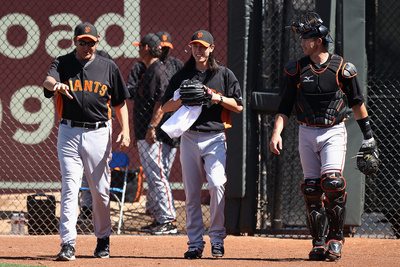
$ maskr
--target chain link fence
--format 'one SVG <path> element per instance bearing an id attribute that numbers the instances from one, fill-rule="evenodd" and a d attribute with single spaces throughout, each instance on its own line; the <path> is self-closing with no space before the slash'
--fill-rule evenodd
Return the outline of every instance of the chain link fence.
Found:
<path id="1" fill-rule="evenodd" d="M 74 48 L 72 40 L 74 27 L 81 21 L 89 21 L 97 27 L 101 36 L 99 49 L 107 52 L 117 64 L 126 80 L 133 65 L 138 62 L 138 47 L 133 47 L 132 42 L 139 42 L 145 34 L 166 31 L 170 33 L 174 48 L 170 54 L 184 62 L 190 57 L 189 41 L 193 33 L 199 29 L 206 29 L 214 35 L 218 60 L 225 66 L 227 61 L 227 37 L 229 1 L 144 1 L 134 0 L 102 1 L 100 6 L 97 1 L 89 0 L 84 3 L 72 0 L 59 2 L 21 0 L 16 7 L 14 1 L 5 0 L 0 11 L 0 58 L 3 67 L 0 76 L 5 86 L 0 94 L 0 165 L 0 233 L 5 234 L 22 232 L 32 234 L 57 234 L 60 205 L 61 178 L 56 148 L 59 119 L 56 113 L 55 100 L 44 98 L 42 84 L 48 69 L 55 57 L 71 52 Z M 399 106 L 399 79 L 397 74 L 396 45 L 400 43 L 397 25 L 400 4 L 396 1 L 378 1 L 366 0 L 366 10 L 368 77 L 368 107 L 381 154 L 381 166 L 378 174 L 366 178 L 365 211 L 362 217 L 362 226 L 347 231 L 355 236 L 380 237 L 389 238 L 400 237 L 400 180 L 396 175 L 400 165 L 395 156 L 400 150 L 398 139 L 399 131 L 396 127 L 399 118 L 396 111 Z M 293 115 L 283 133 L 286 149 L 280 157 L 273 157 L 267 149 L 273 125 L 273 116 L 259 114 L 260 150 L 260 174 L 258 186 L 257 231 L 263 233 L 270 229 L 284 229 L 274 235 L 308 235 L 306 224 L 306 210 L 299 186 L 302 180 L 302 173 L 297 148 L 297 122 Z M 306 12 L 317 10 L 317 0 L 301 0 L 283 1 L 263 0 L 263 43 L 259 46 L 262 59 L 261 88 L 267 92 L 278 93 L 285 63 L 303 54 L 298 39 L 285 28 L 293 19 Z M 147 187 L 146 179 L 143 185 L 144 189 L 138 201 L 126 203 L 124 209 L 124 231 L 128 234 L 141 233 L 140 228 L 152 223 L 152 217 L 146 213 Z M 180 168 L 178 147 L 169 178 L 175 203 L 177 225 L 180 233 L 185 233 L 185 200 Z M 131 145 L 127 153 L 130 158 L 130 170 L 142 165 L 137 146 Z M 206 228 L 209 224 L 208 193 L 204 184 L 202 192 L 203 211 Z M 82 220 L 77 226 L 79 233 L 94 233 L 91 222 Z M 20 229 L 11 223 L 12 214 L 24 213 L 25 222 Z M 118 220 L 118 203 L 112 200 L 112 220 Z M 133 134 L 132 112 L 135 104 L 134 100 L 128 100 L 131 128 Z M 113 141 L 120 129 L 117 121 L 113 119 Z M 117 222 L 113 223 L 113 231 L 117 232 Z M 118 151 L 117 144 L 113 143 L 113 150 Z"/>
<path id="2" fill-rule="evenodd" d="M 10 233 L 12 228 L 11 218 L 15 215 L 23 214 L 19 221 L 25 220 L 24 233 L 37 234 L 58 233 L 61 184 L 60 168 L 57 153 L 57 136 L 60 120 L 56 112 L 56 99 L 48 99 L 43 96 L 42 84 L 52 61 L 57 57 L 74 51 L 73 35 L 75 26 L 82 21 L 87 21 L 95 25 L 101 35 L 98 49 L 108 53 L 118 66 L 126 83 L 132 66 L 139 61 L 139 47 L 131 45 L 141 40 L 146 34 L 166 31 L 171 35 L 173 48 L 168 55 L 185 62 L 189 59 L 191 51 L 188 44 L 194 32 L 201 29 L 209 30 L 213 35 L 216 46 L 215 53 L 222 65 L 226 65 L 227 57 L 227 1 L 154 1 L 124 0 L 99 2 L 92 0 L 82 2 L 73 0 L 63 1 L 23 1 L 16 5 L 14 1 L 4 0 L 0 13 L 0 59 L 2 63 L 1 79 L 4 86 L 0 96 L 0 151 L 1 155 L 0 192 L 0 233 Z M 148 183 L 144 180 L 142 195 L 137 202 L 127 202 L 124 206 L 124 233 L 140 233 L 141 227 L 151 224 L 154 218 L 146 211 Z M 186 233 L 184 196 L 178 148 L 170 170 L 169 180 L 176 210 L 176 223 L 180 233 Z M 136 144 L 132 143 L 126 152 L 130 159 L 130 170 L 143 165 Z M 209 225 L 208 205 L 209 201 L 208 191 L 205 184 L 202 191 L 205 225 Z M 79 233 L 93 233 L 93 226 L 89 220 L 78 220 L 77 228 Z M 133 125 L 133 110 L 136 100 L 130 99 L 128 103 L 132 139 L 135 126 L 147 129 L 147 125 Z M 115 141 L 120 129 L 117 119 L 113 117 L 113 151 L 119 150 Z M 113 221 L 118 220 L 119 211 L 117 202 L 113 200 L 111 204 L 112 217 Z M 117 232 L 117 222 L 113 222 L 113 231 Z M 149 177 L 149 173 L 144 169 L 144 176 Z M 127 194 L 135 194 L 128 189 Z"/>
<path id="3" fill-rule="evenodd" d="M 365 188 L 365 203 L 361 227 L 346 228 L 346 235 L 369 237 L 380 237 L 387 238 L 400 237 L 400 182 L 396 171 L 399 166 L 399 161 L 392 155 L 397 155 L 400 149 L 398 139 L 399 131 L 396 127 L 399 118 L 397 110 L 399 106 L 399 77 L 396 71 L 398 63 L 394 60 L 399 53 L 395 47 L 400 43 L 399 34 L 399 28 L 393 27 L 398 21 L 399 3 L 395 1 L 366 1 L 366 24 L 368 72 L 367 82 L 368 100 L 368 108 L 373 124 L 373 129 L 379 145 L 381 163 L 379 173 L 366 177 Z M 274 123 L 274 115 L 267 115 L 259 114 L 260 148 L 261 153 L 259 193 L 258 198 L 258 216 L 257 232 L 288 235 L 308 235 L 306 212 L 304 200 L 299 187 L 302 180 L 302 170 L 298 153 L 298 123 L 295 115 L 291 116 L 288 124 L 283 133 L 283 137 L 285 148 L 279 157 L 272 154 L 268 149 Z M 267 93 L 277 94 L 282 76 L 283 64 L 291 59 L 301 57 L 303 53 L 297 36 L 292 33 L 284 27 L 290 25 L 292 20 L 305 13 L 317 10 L 317 1 L 287 1 L 281 2 L 265 0 L 263 36 L 265 40 L 262 51 L 264 65 L 262 75 L 262 87 Z M 388 40 L 393 44 L 390 49 L 386 49 Z M 336 1 L 337 5 L 342 1 Z"/>
<path id="4" fill-rule="evenodd" d="M 369 219 L 374 222 L 379 221 L 385 223 L 386 228 L 380 231 L 389 231 L 386 236 L 393 234 L 400 239 L 400 180 L 397 173 L 400 163 L 398 159 L 392 156 L 398 154 L 400 150 L 400 144 L 398 139 L 400 132 L 397 126 L 400 119 L 398 112 L 400 104 L 400 81 L 398 73 L 396 70 L 400 65 L 395 59 L 400 54 L 398 50 L 392 47 L 388 48 L 385 47 L 388 40 L 395 46 L 400 43 L 400 30 L 396 27 L 391 26 L 400 23 L 399 14 L 400 3 L 396 1 L 368 1 L 367 10 L 368 14 L 367 27 L 368 44 L 367 48 L 368 64 L 368 105 L 373 123 L 373 129 L 376 135 L 379 145 L 381 163 L 379 172 L 375 175 L 366 180 L 366 200 L 365 211 L 370 217 Z M 391 225 L 391 229 L 387 229 L 387 225 Z"/>

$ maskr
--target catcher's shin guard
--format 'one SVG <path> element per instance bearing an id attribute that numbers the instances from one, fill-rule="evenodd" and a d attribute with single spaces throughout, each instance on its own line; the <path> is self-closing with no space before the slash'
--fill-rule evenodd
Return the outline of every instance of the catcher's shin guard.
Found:
<path id="1" fill-rule="evenodd" d="M 311 234 L 313 238 L 313 247 L 309 254 L 309 260 L 325 260 L 325 255 L 327 248 L 325 243 L 327 228 L 327 217 L 324 205 L 323 207 L 322 196 L 323 192 L 320 184 L 322 179 L 306 179 L 301 185 L 301 189 L 304 196 L 307 209 L 308 221 L 307 221 Z"/>
<path id="2" fill-rule="evenodd" d="M 327 242 L 328 252 L 327 254 L 326 252 L 326 257 L 327 259 L 332 261 L 337 260 L 341 258 L 341 252 L 344 241 L 342 240 L 338 240 L 332 239 Z"/>
<path id="3" fill-rule="evenodd" d="M 347 198 L 347 193 L 345 192 L 345 188 L 346 184 L 345 180 L 341 175 L 341 173 L 336 172 L 334 173 L 326 173 L 322 175 L 322 180 L 321 185 L 325 195 L 324 201 L 329 222 L 329 226 L 328 241 L 332 239 L 344 242 L 344 233 L 343 235 L 344 227 L 346 207 L 345 206 Z"/>

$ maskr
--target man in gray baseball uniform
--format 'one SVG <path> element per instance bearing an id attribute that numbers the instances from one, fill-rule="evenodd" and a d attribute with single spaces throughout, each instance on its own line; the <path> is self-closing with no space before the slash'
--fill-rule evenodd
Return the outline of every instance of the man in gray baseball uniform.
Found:
<path id="1" fill-rule="evenodd" d="M 58 116 L 62 119 L 59 128 L 57 147 L 61 170 L 62 180 L 60 223 L 61 250 L 56 260 L 65 261 L 75 260 L 76 228 L 78 213 L 78 197 L 83 167 L 90 188 L 93 201 L 93 222 L 97 245 L 94 253 L 95 257 L 108 258 L 110 254 L 109 245 L 109 237 L 111 233 L 110 206 L 109 190 L 111 177 L 110 172 L 112 126 L 111 121 L 111 106 L 115 107 L 115 112 L 122 129 L 115 141 L 120 142 L 120 149 L 128 148 L 130 141 L 128 111 L 125 99 L 130 97 L 121 74 L 115 63 L 111 60 L 95 54 L 99 41 L 99 36 L 96 29 L 92 24 L 85 22 L 80 24 L 75 28 L 74 43 L 76 50 L 66 55 L 56 58 L 52 64 L 43 84 L 45 97 L 56 96 Z"/>
<path id="2" fill-rule="evenodd" d="M 208 233 L 211 244 L 211 252 L 214 257 L 223 257 L 225 252 L 224 243 L 226 232 L 224 225 L 225 217 L 225 184 L 227 180 L 225 171 L 226 157 L 226 142 L 225 129 L 231 127 L 230 115 L 232 111 L 238 113 L 242 112 L 242 96 L 239 83 L 232 71 L 217 62 L 214 52 L 214 39 L 210 32 L 204 30 L 200 30 L 194 33 L 189 44 L 191 48 L 191 56 L 182 69 L 173 76 L 165 94 L 162 108 L 165 113 L 181 109 L 182 99 L 174 99 L 175 92 L 184 80 L 197 80 L 208 88 L 207 93 L 210 100 L 207 104 L 201 106 L 201 113 L 193 124 L 181 135 L 180 156 L 182 168 L 182 177 L 186 199 L 186 215 L 188 240 L 188 251 L 184 253 L 184 258 L 195 259 L 202 257 L 205 244 L 203 238 L 204 224 L 202 216 L 201 199 L 201 190 L 205 171 L 210 195 L 210 227 Z"/>
<path id="3" fill-rule="evenodd" d="M 283 148 L 281 133 L 295 105 L 299 124 L 299 150 L 304 179 L 301 188 L 306 204 L 310 232 L 313 238 L 309 259 L 318 261 L 329 260 L 338 260 L 341 256 L 341 251 L 345 241 L 343 236 L 347 194 L 345 189 L 346 183 L 342 175 L 345 159 L 347 136 L 346 128 L 344 122 L 347 117 L 347 107 L 351 108 L 364 136 L 363 145 L 368 146 L 375 144 L 368 114 L 364 102 L 364 96 L 357 80 L 357 70 L 353 64 L 344 60 L 341 56 L 328 53 L 327 44 L 333 42 L 329 33 L 328 28 L 324 26 L 318 14 L 314 13 L 308 13 L 293 23 L 292 29 L 301 35 L 301 46 L 306 57 L 291 61 L 285 65 L 286 76 L 280 92 L 282 99 L 275 119 L 275 123 L 270 143 L 270 151 L 278 155 Z"/>
<path id="4" fill-rule="evenodd" d="M 146 212 L 153 217 L 153 222 L 149 225 L 142 228 L 142 230 L 156 235 L 169 234 L 176 234 L 178 231 L 175 223 L 176 219 L 176 212 L 169 177 L 170 169 L 178 148 L 166 143 L 164 139 L 157 135 L 157 130 L 161 125 L 160 123 L 164 114 L 161 109 L 161 101 L 169 82 L 169 77 L 165 64 L 158 59 L 162 53 L 161 39 L 155 34 L 149 33 L 143 37 L 141 41 L 132 44 L 139 47 L 139 62 L 134 65 L 128 79 L 128 88 L 131 92 L 131 96 L 134 101 L 134 110 L 133 115 L 135 138 L 137 144 L 141 162 L 146 176 L 146 181 L 148 185 L 146 208 Z"/>

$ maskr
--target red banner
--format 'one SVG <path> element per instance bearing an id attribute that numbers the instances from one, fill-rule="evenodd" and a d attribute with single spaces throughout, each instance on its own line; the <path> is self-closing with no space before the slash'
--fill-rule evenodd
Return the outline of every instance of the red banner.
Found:
<path id="1" fill-rule="evenodd" d="M 44 98 L 42 84 L 51 63 L 55 57 L 71 52 L 74 48 L 72 41 L 74 27 L 82 21 L 87 21 L 95 25 L 101 35 L 99 49 L 107 51 L 114 59 L 126 80 L 130 69 L 135 62 L 139 51 L 131 43 L 138 41 L 148 32 L 167 31 L 172 35 L 174 48 L 172 55 L 185 61 L 189 58 L 190 52 L 188 45 L 192 34 L 199 29 L 206 29 L 213 33 L 220 62 L 226 64 L 227 2 L 199 1 L 190 4 L 184 0 L 168 1 L 109 0 L 99 1 L 90 0 L 84 1 L 67 1 L 21 0 L 17 2 L 9 0 L 3 0 L 0 12 L 0 54 L 1 66 L 0 79 L 3 85 L 0 95 L 0 124 L 1 182 L 19 181 L 23 182 L 36 181 L 45 182 L 60 181 L 56 148 L 57 128 L 59 121 L 55 111 L 55 104 L 53 100 Z M 137 159 L 130 162 L 138 162 L 136 149 L 131 146 L 130 156 Z M 133 104 L 129 101 L 130 113 Z M 118 125 L 113 132 L 118 132 Z"/>

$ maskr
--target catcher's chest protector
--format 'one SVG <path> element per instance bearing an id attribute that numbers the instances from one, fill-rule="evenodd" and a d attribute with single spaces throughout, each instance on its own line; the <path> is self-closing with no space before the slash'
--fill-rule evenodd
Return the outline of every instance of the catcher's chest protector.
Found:
<path id="1" fill-rule="evenodd" d="M 327 67 L 317 72 L 312 66 L 309 57 L 302 58 L 299 63 L 301 71 L 299 78 L 299 88 L 297 93 L 296 104 L 297 116 L 299 121 L 312 126 L 330 126 L 343 121 L 346 116 L 347 102 L 347 98 L 341 89 L 338 80 L 338 75 L 343 63 L 343 58 L 333 54 Z"/>

